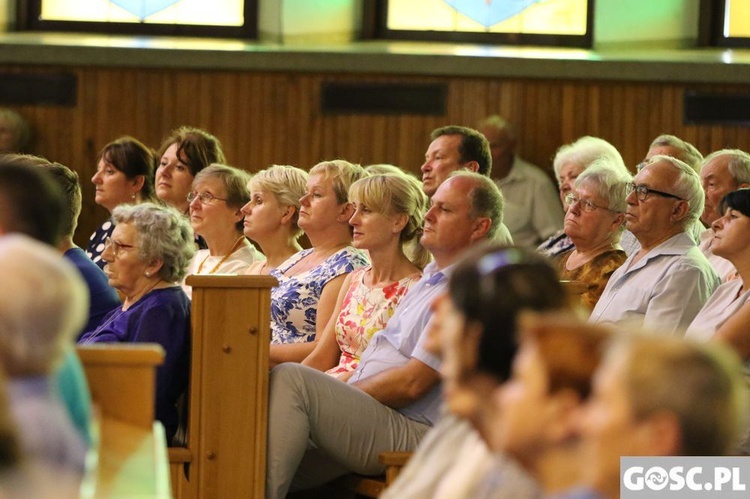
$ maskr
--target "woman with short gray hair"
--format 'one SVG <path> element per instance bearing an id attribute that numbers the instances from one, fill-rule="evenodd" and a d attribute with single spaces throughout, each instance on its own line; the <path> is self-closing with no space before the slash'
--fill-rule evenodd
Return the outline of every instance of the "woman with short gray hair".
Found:
<path id="1" fill-rule="evenodd" d="M 620 154 L 614 146 L 601 138 L 589 136 L 584 136 L 571 143 L 563 145 L 557 150 L 553 163 L 553 167 L 558 184 L 560 197 L 564 210 L 568 211 L 568 205 L 566 201 L 567 196 L 573 189 L 573 185 L 577 177 L 582 173 L 598 158 L 605 158 L 612 165 L 627 175 L 628 171 Z M 539 245 L 537 251 L 549 257 L 555 257 L 564 252 L 571 250 L 574 246 L 569 237 L 565 234 L 564 230 L 560 230 Z"/>
<path id="2" fill-rule="evenodd" d="M 555 260 L 562 280 L 582 281 L 588 287 L 581 297 L 581 303 L 588 311 L 594 308 L 613 272 L 623 264 L 627 257 L 619 244 L 621 234 L 624 228 L 626 201 L 626 188 L 632 177 L 621 169 L 611 158 L 601 157 L 595 161 L 577 177 L 570 192 L 566 196 L 567 211 L 564 222 L 564 231 L 574 244 L 573 248 L 560 254 Z"/>
<path id="3" fill-rule="evenodd" d="M 156 417 L 165 426 L 168 442 L 176 432 L 178 420 L 175 402 L 187 386 L 189 367 L 190 300 L 177 284 L 186 274 L 187 267 L 195 251 L 192 229 L 183 215 L 174 208 L 147 203 L 137 205 L 122 205 L 113 210 L 113 219 L 116 225 L 111 237 L 107 239 L 102 257 L 106 264 L 104 268 L 110 284 L 124 297 L 123 305 L 106 315 L 98 327 L 83 334 L 78 343 L 150 342 L 159 344 L 165 349 L 165 361 L 157 370 L 156 391 Z"/>
<path id="4" fill-rule="evenodd" d="M 266 258 L 243 234 L 243 225 L 244 215 L 240 210 L 251 199 L 247 185 L 252 176 L 244 171 L 224 164 L 212 164 L 197 173 L 188 196 L 190 221 L 195 234 L 202 237 L 208 248 L 198 250 L 188 268 L 188 275 L 229 274 L 243 274 L 255 262 Z M 182 283 L 183 289 L 190 298 L 192 294 L 192 288 Z"/>

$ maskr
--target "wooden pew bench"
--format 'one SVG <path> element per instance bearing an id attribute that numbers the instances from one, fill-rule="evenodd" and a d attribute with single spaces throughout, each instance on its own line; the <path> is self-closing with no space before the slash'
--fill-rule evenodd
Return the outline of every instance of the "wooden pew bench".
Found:
<path id="1" fill-rule="evenodd" d="M 260 499 L 264 497 L 267 435 L 268 359 L 270 337 L 270 289 L 278 283 L 273 277 L 264 276 L 192 275 L 185 282 L 193 287 L 191 318 L 191 369 L 187 400 L 187 422 L 186 443 L 184 447 L 169 447 L 168 452 L 173 492 L 177 499 L 241 497 Z"/>
<path id="2" fill-rule="evenodd" d="M 94 446 L 89 457 L 90 468 L 81 487 L 81 497 L 129 498 L 133 497 L 154 498 L 172 498 L 171 492 L 164 430 L 161 424 L 154 421 L 155 368 L 163 362 L 164 353 L 159 345 L 143 344 L 107 344 L 77 347 L 77 352 L 84 368 L 95 409 L 94 428 Z"/>

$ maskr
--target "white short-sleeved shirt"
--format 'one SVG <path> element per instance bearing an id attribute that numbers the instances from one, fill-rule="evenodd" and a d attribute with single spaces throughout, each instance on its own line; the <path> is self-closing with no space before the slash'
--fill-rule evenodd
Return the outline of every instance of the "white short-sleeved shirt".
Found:
<path id="1" fill-rule="evenodd" d="M 633 265 L 634 253 L 612 275 L 589 319 L 590 323 L 609 323 L 642 326 L 650 330 L 672 334 L 681 329 L 687 328 L 720 283 L 718 276 L 689 235 L 683 232 L 674 236 L 652 250 Z"/>
<path id="2" fill-rule="evenodd" d="M 265 260 L 265 257 L 251 242 L 247 241 L 244 245 L 233 253 L 222 262 L 225 256 L 211 256 L 208 249 L 198 250 L 194 256 L 188 268 L 187 276 L 199 274 L 203 275 L 210 274 L 244 274 L 251 264 L 260 260 Z M 192 297 L 192 287 L 185 284 L 184 278 L 181 286 L 190 299 Z"/>
<path id="3" fill-rule="evenodd" d="M 563 212 L 558 193 L 551 180 L 541 169 L 515 156 L 510 172 L 505 178 L 495 180 L 501 190 L 504 198 L 503 220 L 509 231 L 515 244 L 532 249 L 563 227 Z"/>

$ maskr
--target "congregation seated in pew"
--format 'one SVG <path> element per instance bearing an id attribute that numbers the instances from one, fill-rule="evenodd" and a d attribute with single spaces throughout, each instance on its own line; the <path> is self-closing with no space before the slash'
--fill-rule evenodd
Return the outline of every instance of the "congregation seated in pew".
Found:
<path id="1" fill-rule="evenodd" d="M 601 138 L 589 136 L 584 136 L 571 143 L 561 146 L 557 151 L 553 160 L 553 167 L 558 186 L 558 190 L 564 211 L 567 212 L 568 208 L 566 197 L 573 189 L 576 178 L 597 159 L 603 158 L 612 166 L 627 173 L 627 169 L 621 155 L 613 145 Z M 537 247 L 537 251 L 547 256 L 554 257 L 575 248 L 563 228 L 550 236 Z"/>
<path id="2" fill-rule="evenodd" d="M 698 175 L 690 166 L 675 158 L 657 155 L 653 157 L 640 170 L 628 187 L 626 218 L 626 228 L 638 239 L 640 246 L 611 277 L 590 317 L 591 322 L 641 326 L 666 334 L 673 334 L 687 327 L 719 284 L 718 276 L 698 248 L 688 232 L 703 211 L 704 195 Z"/>
<path id="3" fill-rule="evenodd" d="M 71 263 L 63 259 L 59 252 L 22 234 L 11 234 L 0 237 L 0 265 L 4 270 L 4 284 L 0 289 L 0 365 L 8 377 L 5 389 L 13 422 L 17 428 L 22 455 L 32 461 L 80 478 L 83 473 L 88 445 L 82 434 L 75 427 L 57 389 L 56 372 L 86 319 L 88 305 L 86 285 Z"/>
<path id="4" fill-rule="evenodd" d="M 122 204 L 138 204 L 144 202 L 152 202 L 156 200 L 154 189 L 154 172 L 156 165 L 156 158 L 152 150 L 133 137 L 124 136 L 106 144 L 98 156 L 96 172 L 91 179 L 95 187 L 95 203 L 105 208 L 111 215 L 91 235 L 85 252 L 102 270 L 105 264 L 101 257 L 106 239 L 111 236 L 114 226 L 111 217 L 112 210 Z"/>
<path id="5" fill-rule="evenodd" d="M 426 432 L 438 419 L 440 403 L 439 358 L 425 348 L 425 332 L 431 315 L 430 302 L 446 288 L 447 279 L 464 250 L 494 237 L 502 216 L 502 198 L 496 185 L 487 177 L 475 173 L 457 172 L 438 187 L 425 218 L 424 232 L 419 242 L 432 253 L 434 261 L 426 267 L 422 278 L 403 299 L 384 329 L 373 336 L 353 374 L 346 383 L 301 365 L 289 363 L 278 366 L 271 371 L 269 391 L 269 415 L 267 497 L 282 498 L 291 489 L 304 489 L 316 486 L 352 471 L 370 475 L 382 473 L 384 468 L 377 458 L 380 452 L 388 450 L 414 450 Z"/>
<path id="6" fill-rule="evenodd" d="M 619 241 L 624 226 L 626 185 L 632 178 L 621 164 L 604 155 L 596 160 L 576 178 L 571 191 L 566 195 L 567 211 L 565 217 L 565 232 L 575 247 L 558 255 L 554 260 L 562 280 L 581 281 L 587 286 L 587 290 L 580 296 L 581 305 L 588 311 L 593 309 L 613 272 L 622 265 L 626 258 L 625 252 L 620 248 Z"/>
<path id="7" fill-rule="evenodd" d="M 204 130 L 187 126 L 182 126 L 170 132 L 164 140 L 158 150 L 157 156 L 159 160 L 155 175 L 154 185 L 157 198 L 165 204 L 174 207 L 184 214 L 188 214 L 189 210 L 188 195 L 191 191 L 192 184 L 197 174 L 212 163 L 224 164 L 226 161 L 221 143 L 216 137 Z"/>
<path id="8" fill-rule="evenodd" d="M 735 190 L 742 188 L 750 187 L 750 154 L 737 149 L 722 149 L 709 154 L 704 160 L 700 170 L 701 182 L 705 195 L 704 209 L 699 220 L 707 226 L 700 235 L 699 247 L 713 267 L 723 282 L 735 277 L 736 270 L 730 261 L 715 254 L 713 250 L 714 238 L 713 224 L 725 214 L 721 211 L 722 201 L 726 195 Z"/>
<path id="9" fill-rule="evenodd" d="M 511 488 L 507 491 L 506 496 L 528 497 L 538 489 L 516 463 L 506 458 L 493 458 L 488 446 L 497 418 L 492 394 L 498 385 L 508 379 L 517 349 L 517 318 L 524 311 L 542 311 L 565 310 L 567 306 L 565 294 L 553 268 L 541 257 L 523 249 L 493 245 L 467 252 L 451 275 L 446 293 L 432 303 L 435 310 L 429 333 L 429 350 L 442 352 L 441 375 L 443 382 L 444 413 L 434 427 L 427 433 L 414 454 L 393 484 L 386 489 L 383 498 L 419 497 L 430 498 L 479 497 L 480 485 L 498 466 L 502 466 Z"/>

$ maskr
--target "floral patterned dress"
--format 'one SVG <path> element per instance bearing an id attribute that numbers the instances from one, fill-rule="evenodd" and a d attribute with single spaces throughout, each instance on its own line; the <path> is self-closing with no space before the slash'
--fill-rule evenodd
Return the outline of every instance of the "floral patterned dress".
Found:
<path id="1" fill-rule="evenodd" d="M 414 283 L 418 282 L 421 277 L 421 273 L 416 273 L 383 287 L 371 288 L 364 283 L 364 278 L 371 267 L 367 266 L 352 272 L 351 284 L 344 299 L 335 327 L 336 339 L 341 351 L 340 364 L 326 372 L 336 376 L 354 370 L 357 366 L 361 355 L 367 346 L 371 337 L 378 331 L 384 329 L 388 321 L 394 313 L 397 306 Z"/>
<path id="2" fill-rule="evenodd" d="M 313 251 L 312 249 L 302 250 L 288 259 L 277 268 L 269 273 L 279 281 L 279 285 L 271 290 L 271 344 L 278 344 L 312 342 L 316 333 L 316 320 L 318 303 L 325 285 L 331 280 L 340 275 L 346 274 L 369 263 L 367 257 L 357 249 L 347 246 L 332 255 L 315 267 L 292 277 L 284 274 L 298 262 Z"/>
<path id="3" fill-rule="evenodd" d="M 627 256 L 623 250 L 613 249 L 599 255 L 575 269 L 569 271 L 565 266 L 573 250 L 566 251 L 557 257 L 556 262 L 560 276 L 562 280 L 580 281 L 586 284 L 588 288 L 581 296 L 581 304 L 589 311 L 595 307 L 613 273 L 625 262 Z"/>

